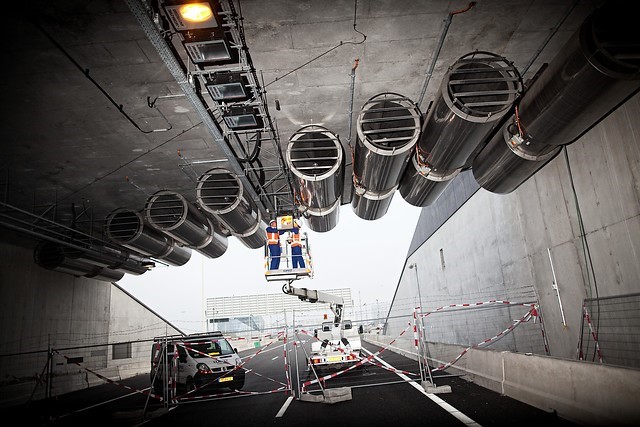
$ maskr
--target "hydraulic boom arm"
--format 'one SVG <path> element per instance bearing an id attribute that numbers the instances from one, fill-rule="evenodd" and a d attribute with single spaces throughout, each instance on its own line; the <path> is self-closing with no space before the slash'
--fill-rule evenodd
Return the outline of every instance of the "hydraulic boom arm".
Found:
<path id="1" fill-rule="evenodd" d="M 295 288 L 289 284 L 285 284 L 282 289 L 285 294 L 296 296 L 301 300 L 313 303 L 318 302 L 325 303 L 329 303 L 331 309 L 334 314 L 334 324 L 340 323 L 342 320 L 342 315 L 344 302 L 343 298 L 327 293 L 315 290 L 311 290 L 304 288 Z"/>

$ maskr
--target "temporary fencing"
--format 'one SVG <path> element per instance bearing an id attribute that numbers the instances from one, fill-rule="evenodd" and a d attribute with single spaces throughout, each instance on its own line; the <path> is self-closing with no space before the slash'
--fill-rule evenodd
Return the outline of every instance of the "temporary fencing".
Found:
<path id="1" fill-rule="evenodd" d="M 424 358 L 426 367 L 429 373 L 445 370 L 455 364 L 470 350 L 485 347 L 495 343 L 509 334 L 518 326 L 532 319 L 539 324 L 542 341 L 546 354 L 548 354 L 548 347 L 540 310 L 537 303 L 523 303 L 504 300 L 493 299 L 485 301 L 470 303 L 460 303 L 443 305 L 435 309 L 422 312 L 417 314 L 419 321 L 418 328 L 421 332 L 419 341 L 426 346 L 417 351 L 419 355 Z M 511 319 L 509 326 L 490 337 L 480 339 L 473 343 L 461 346 L 459 342 L 453 343 L 447 343 L 438 340 L 438 328 L 447 325 L 441 321 L 430 325 L 427 321 L 427 326 L 420 326 L 431 315 L 444 313 L 448 311 L 453 311 L 457 314 L 465 310 L 465 320 L 470 330 L 472 323 L 469 319 L 467 310 L 477 308 L 484 308 L 488 306 L 523 307 L 528 310 L 523 315 L 516 319 L 509 317 Z M 493 315 L 491 319 L 493 324 L 497 326 L 497 320 L 507 319 L 505 315 L 497 316 Z M 418 349 L 418 341 L 414 338 L 414 346 Z M 428 347 L 430 353 L 427 357 L 426 351 Z M 430 369 L 429 365 L 436 366 Z M 426 364 L 427 358 L 430 363 Z M 484 330 L 488 330 L 485 325 Z M 490 318 L 486 315 L 485 319 Z"/>
<path id="2" fill-rule="evenodd" d="M 61 355 L 64 359 L 73 364 L 79 367 L 83 370 L 94 375 L 98 378 L 102 380 L 107 383 L 113 384 L 117 386 L 128 390 L 158 398 L 162 401 L 162 396 L 157 396 L 150 392 L 146 390 L 139 390 L 129 386 L 122 384 L 118 381 L 113 380 L 89 368 L 82 365 L 82 364 L 72 360 L 69 356 L 61 354 L 58 350 L 54 350 L 55 353 Z"/>
<path id="3" fill-rule="evenodd" d="M 51 342 L 56 344 L 44 349 L 22 352 L 0 354 L 0 363 L 2 375 L 0 381 L 0 403 L 2 407 L 22 404 L 27 402 L 51 398 L 74 391 L 114 381 L 118 381 L 149 371 L 151 339 L 108 343 L 102 341 L 70 345 L 59 345 L 65 342 L 61 339 L 52 339 Z"/>
<path id="4" fill-rule="evenodd" d="M 628 294 L 587 299 L 583 300 L 581 330 L 576 355 L 577 359 L 587 361 L 638 369 L 640 368 L 640 293 Z"/>

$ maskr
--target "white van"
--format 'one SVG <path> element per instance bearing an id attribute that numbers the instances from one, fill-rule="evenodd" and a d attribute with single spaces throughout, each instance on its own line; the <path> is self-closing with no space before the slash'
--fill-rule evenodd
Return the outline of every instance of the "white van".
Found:
<path id="1" fill-rule="evenodd" d="M 151 383 L 156 394 L 164 395 L 164 390 L 170 383 L 172 378 L 175 378 L 176 383 L 188 391 L 225 387 L 235 390 L 240 390 L 244 386 L 245 378 L 245 369 L 240 366 L 242 362 L 236 351 L 224 337 L 220 331 L 211 333 L 195 334 L 184 336 L 172 336 L 155 338 L 152 346 L 151 359 Z M 174 357 L 177 353 L 178 359 L 174 364 Z"/>

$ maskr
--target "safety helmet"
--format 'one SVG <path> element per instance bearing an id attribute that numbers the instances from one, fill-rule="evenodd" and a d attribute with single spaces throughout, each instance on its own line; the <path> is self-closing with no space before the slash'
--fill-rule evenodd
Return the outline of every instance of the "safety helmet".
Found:
<path id="1" fill-rule="evenodd" d="M 277 221 L 274 219 L 272 219 L 269 224 L 272 225 L 277 225 Z"/>

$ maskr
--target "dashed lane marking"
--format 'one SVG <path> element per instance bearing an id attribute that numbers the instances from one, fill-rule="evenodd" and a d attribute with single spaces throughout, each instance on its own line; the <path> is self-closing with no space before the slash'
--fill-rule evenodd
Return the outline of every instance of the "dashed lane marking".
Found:
<path id="1" fill-rule="evenodd" d="M 282 417 L 293 399 L 293 396 L 289 396 L 281 408 L 276 415 L 276 418 Z"/>

